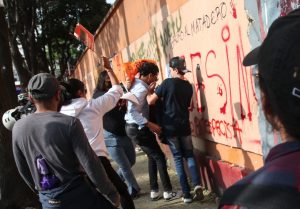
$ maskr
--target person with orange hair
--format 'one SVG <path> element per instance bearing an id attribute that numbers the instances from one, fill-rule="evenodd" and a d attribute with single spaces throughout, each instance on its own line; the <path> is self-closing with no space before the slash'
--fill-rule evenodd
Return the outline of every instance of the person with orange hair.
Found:
<path id="1" fill-rule="evenodd" d="M 117 172 L 123 181 L 124 180 L 127 184 L 129 193 L 133 199 L 139 198 L 140 189 L 131 167 L 135 164 L 136 160 L 136 156 L 134 146 L 131 139 L 126 135 L 124 115 L 125 115 L 127 109 L 126 104 L 126 100 L 120 99 L 115 107 L 103 116 L 103 126 L 104 130 L 103 134 L 105 143 L 110 156 L 117 164 L 119 168 L 118 168 Z M 99 74 L 98 82 L 93 95 L 94 99 L 104 95 L 112 87 L 111 81 L 107 72 L 104 71 Z"/>
<path id="2" fill-rule="evenodd" d="M 125 129 L 128 136 L 146 153 L 148 160 L 148 167 L 151 191 L 150 196 L 151 200 L 157 200 L 161 197 L 158 186 L 157 177 L 157 171 L 159 171 L 160 177 L 164 191 L 163 196 L 164 200 L 169 200 L 180 197 L 179 193 L 173 192 L 169 176 L 167 170 L 166 159 L 156 139 L 155 134 L 159 134 L 161 130 L 160 126 L 154 123 L 149 121 L 149 107 L 146 99 L 150 85 L 154 85 L 157 80 L 159 70 L 157 65 L 155 63 L 145 60 L 138 61 L 133 64 L 136 67 L 138 74 L 135 78 L 130 91 L 138 100 L 138 104 L 128 101 L 127 113 L 125 115 L 126 124 Z"/>

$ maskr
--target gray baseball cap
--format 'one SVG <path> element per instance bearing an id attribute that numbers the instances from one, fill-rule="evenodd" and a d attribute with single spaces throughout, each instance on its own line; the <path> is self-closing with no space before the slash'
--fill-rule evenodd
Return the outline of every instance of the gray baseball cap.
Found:
<path id="1" fill-rule="evenodd" d="M 40 73 L 38 74 L 33 76 L 30 80 L 28 84 L 28 91 L 30 94 L 35 99 L 49 99 L 53 97 L 59 88 L 59 83 L 56 78 L 52 75 L 48 73 Z"/>

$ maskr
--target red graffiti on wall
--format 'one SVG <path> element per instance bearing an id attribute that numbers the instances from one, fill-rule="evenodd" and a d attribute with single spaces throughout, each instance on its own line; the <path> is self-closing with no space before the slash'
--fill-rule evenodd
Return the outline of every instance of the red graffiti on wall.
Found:
<path id="1" fill-rule="evenodd" d="M 296 9 L 300 4 L 300 0 L 280 0 L 280 1 L 277 6 L 278 7 L 280 7 L 280 16 L 284 16 L 288 14 L 288 13 L 294 9 Z"/>
<path id="2" fill-rule="evenodd" d="M 212 69 L 208 69 L 209 57 L 212 56 L 213 56 L 214 59 L 216 59 L 216 54 L 214 50 L 210 50 L 207 54 L 205 64 L 205 72 L 207 77 L 210 78 L 215 78 L 219 79 L 222 83 L 224 90 L 225 95 L 225 99 L 224 103 L 222 107 L 220 107 L 220 112 L 221 114 L 225 114 L 226 113 L 227 99 L 227 91 L 225 82 L 221 75 L 216 73 L 208 73 L 215 71 Z M 217 96 L 220 91 L 219 89 L 222 87 L 220 87 L 221 86 L 217 87 L 217 94 L 216 92 Z M 223 95 L 224 94 L 220 95 L 223 96 Z"/>
<path id="3" fill-rule="evenodd" d="M 200 112 L 204 112 L 206 107 L 204 107 L 206 106 L 201 104 L 201 94 L 202 96 L 204 93 L 205 85 L 202 78 L 200 70 L 200 64 L 198 63 L 195 69 L 196 69 L 196 80 L 193 72 L 192 76 L 193 74 L 193 78 L 195 85 L 195 91 L 196 97 L 197 111 Z M 194 59 L 199 58 L 197 59 L 201 60 L 201 56 L 200 52 L 197 52 L 193 54 L 190 54 L 191 61 L 192 65 L 192 69 L 194 69 Z M 194 108 L 194 103 L 192 100 L 191 108 Z M 199 100 L 200 102 L 198 102 Z"/>
<path id="4" fill-rule="evenodd" d="M 205 54 L 204 69 L 202 74 L 199 66 L 199 72 L 193 73 L 193 79 L 195 84 L 196 102 L 196 107 L 198 112 L 203 112 L 207 109 L 203 106 L 201 97 L 205 90 L 204 81 L 208 82 L 212 81 L 217 83 L 216 90 L 217 99 L 222 99 L 222 104 L 219 108 L 221 114 L 225 115 L 230 113 L 231 122 L 223 120 L 212 119 L 208 119 L 203 116 L 200 120 L 196 116 L 192 122 L 193 132 L 196 136 L 205 133 L 213 136 L 217 135 L 220 137 L 224 137 L 227 139 L 238 139 L 240 144 L 242 144 L 242 130 L 238 119 L 235 118 L 232 91 L 238 91 L 239 100 L 238 104 L 239 110 L 235 109 L 237 114 L 239 114 L 242 121 L 247 120 L 252 121 L 251 99 L 257 100 L 253 84 L 252 76 L 250 76 L 251 72 L 242 65 L 244 54 L 243 42 L 240 27 L 238 28 L 239 42 L 234 44 L 230 43 L 231 35 L 229 26 L 225 25 L 221 31 L 221 39 L 224 43 L 225 57 L 227 65 L 225 66 L 228 78 L 224 80 L 224 76 L 220 74 L 220 70 L 214 68 L 214 64 L 218 63 L 218 59 L 222 59 L 222 57 L 218 57 L 216 51 L 212 49 Z M 195 69 L 195 65 L 200 66 L 202 57 L 200 52 L 190 53 L 192 69 Z M 233 48 L 236 55 L 236 61 L 234 70 L 232 67 L 233 61 L 231 60 Z M 238 88 L 232 85 L 231 81 L 234 77 L 237 82 Z M 193 103 L 190 111 L 193 111 L 194 105 Z M 205 79 L 201 78 L 203 73 Z M 229 108 L 229 112 L 227 112 L 227 107 Z"/>
<path id="5" fill-rule="evenodd" d="M 237 15 L 236 6 L 233 0 L 231 0 L 230 5 L 232 9 L 232 16 L 236 19 L 237 19 Z"/>
<path id="6" fill-rule="evenodd" d="M 194 117 L 193 121 L 191 122 L 192 132 L 197 136 L 205 134 L 209 134 L 213 136 L 224 137 L 227 139 L 238 139 L 240 144 L 242 144 L 242 130 L 239 125 L 239 123 L 235 120 L 231 122 L 225 121 L 226 120 L 210 119 L 210 120 L 202 118 L 200 120 L 198 117 Z"/>

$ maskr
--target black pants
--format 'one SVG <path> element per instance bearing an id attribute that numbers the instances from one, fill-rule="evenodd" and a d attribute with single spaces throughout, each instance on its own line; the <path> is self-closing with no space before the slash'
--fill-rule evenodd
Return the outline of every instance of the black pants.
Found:
<path id="1" fill-rule="evenodd" d="M 172 187 L 169 176 L 167 170 L 166 160 L 165 156 L 160 147 L 153 132 L 152 133 L 148 127 L 143 127 L 142 129 L 138 129 L 138 124 L 126 124 L 125 128 L 127 134 L 135 143 L 139 145 L 141 149 L 145 152 L 148 158 L 148 169 L 149 173 L 150 185 L 151 190 L 158 190 L 157 171 L 159 172 L 160 177 L 164 191 L 172 191 Z"/>
<path id="2" fill-rule="evenodd" d="M 121 199 L 121 205 L 123 209 L 135 209 L 134 203 L 128 191 L 127 186 L 122 180 L 115 170 L 113 168 L 111 165 L 110 161 L 105 157 L 101 156 L 99 156 L 99 158 L 101 161 L 103 166 L 106 171 L 107 175 L 116 188 L 120 195 Z"/>

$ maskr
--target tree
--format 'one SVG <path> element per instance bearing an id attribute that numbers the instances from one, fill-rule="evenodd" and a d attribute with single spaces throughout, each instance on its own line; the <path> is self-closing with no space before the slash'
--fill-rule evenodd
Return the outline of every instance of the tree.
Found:
<path id="1" fill-rule="evenodd" d="M 11 132 L 5 129 L 1 122 L 0 129 L 0 197 L 0 209 L 11 209 L 24 208 L 24 206 L 38 206 L 37 197 L 34 193 L 30 191 L 21 178 L 18 174 L 13 158 L 12 153 Z M 15 88 L 12 67 L 12 63 L 9 45 L 8 36 L 8 30 L 7 25 L 5 21 L 5 17 L 3 4 L 2 0 L 0 0 L 0 71 L 0 101 L 1 99 L 0 108 L 0 115 L 2 116 L 5 111 L 17 105 Z"/>
<path id="2" fill-rule="evenodd" d="M 97 29 L 100 23 L 108 11 L 111 5 L 102 0 L 88 0 L 84 1 L 72 0 L 50 0 L 46 1 L 30 0 L 4 0 L 7 13 L 7 20 L 10 32 L 9 37 L 12 53 L 13 62 L 21 81 L 21 85 L 26 86 L 29 78 L 34 74 L 41 72 L 50 72 L 58 77 L 64 75 L 65 70 L 68 68 L 68 64 L 75 65 L 76 61 L 85 47 L 78 47 L 82 44 L 72 37 L 77 20 L 93 33 Z"/>
<path id="3" fill-rule="evenodd" d="M 16 69 L 21 80 L 23 87 L 27 86 L 28 80 L 32 75 L 42 71 L 46 72 L 50 72 L 62 75 L 66 68 L 67 62 L 75 61 L 82 51 L 77 50 L 79 42 L 70 35 L 73 31 L 79 17 L 83 17 L 81 23 L 94 33 L 110 6 L 103 0 L 88 0 L 84 2 L 72 0 L 50 0 L 46 1 L 30 0 L 0 0 L 0 102 L 0 112 L 1 118 L 5 111 L 17 106 L 17 99 L 12 67 L 12 61 Z M 12 153 L 11 134 L 1 123 L 0 128 L 0 209 L 20 209 L 30 206 L 36 208 L 40 207 L 36 194 L 29 189 L 19 175 L 15 165 Z"/>

